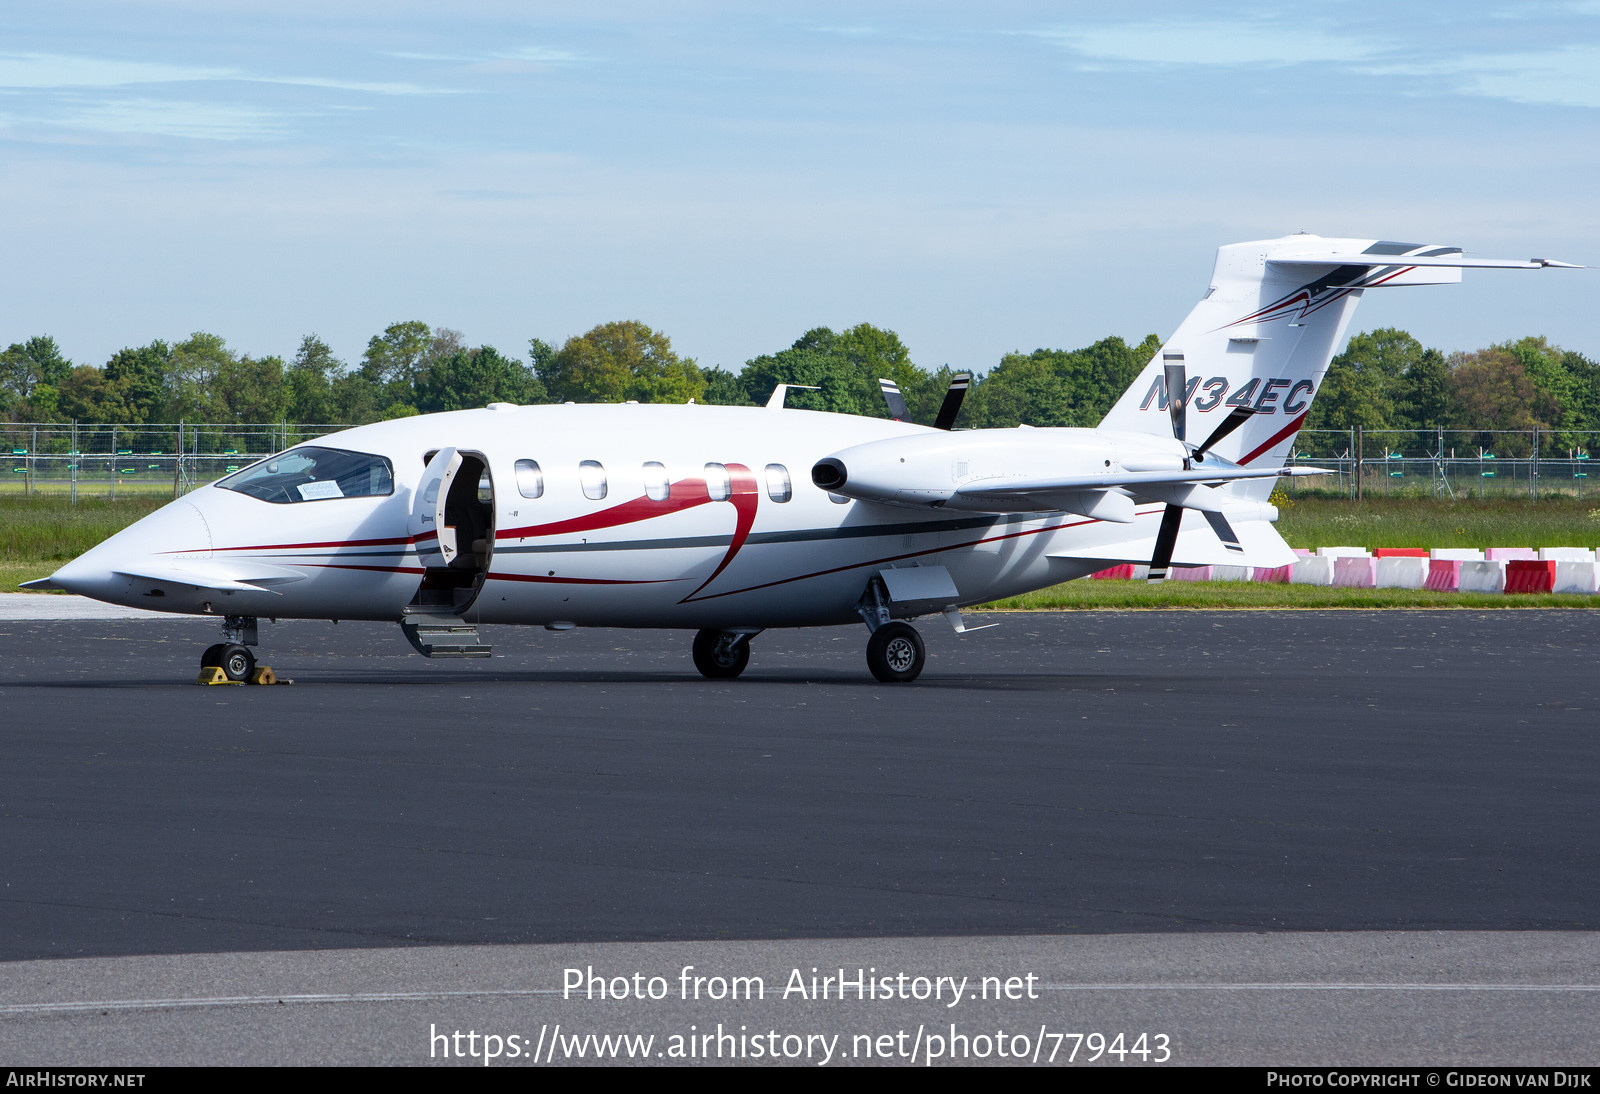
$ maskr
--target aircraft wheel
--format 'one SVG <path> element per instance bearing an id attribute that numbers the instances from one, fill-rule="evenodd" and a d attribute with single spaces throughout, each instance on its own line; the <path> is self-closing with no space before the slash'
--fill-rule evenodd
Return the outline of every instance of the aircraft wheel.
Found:
<path id="1" fill-rule="evenodd" d="M 226 643 L 216 643 L 206 649 L 202 655 L 200 662 L 201 668 L 220 667 L 222 663 L 222 654 L 227 647 Z"/>
<path id="2" fill-rule="evenodd" d="M 750 657 L 750 644 L 748 638 L 730 632 L 708 629 L 698 631 L 693 642 L 692 653 L 695 666 L 702 675 L 711 679 L 730 679 L 738 677 L 747 667 Z"/>
<path id="3" fill-rule="evenodd" d="M 229 681 L 247 682 L 255 667 L 255 658 L 247 647 L 240 645 L 227 645 L 222 648 L 219 664 Z"/>
<path id="4" fill-rule="evenodd" d="M 882 683 L 909 683 L 917 678 L 925 664 L 925 648 L 919 633 L 909 624 L 897 621 L 882 625 L 873 632 L 867 647 L 867 661 L 872 674 Z"/>

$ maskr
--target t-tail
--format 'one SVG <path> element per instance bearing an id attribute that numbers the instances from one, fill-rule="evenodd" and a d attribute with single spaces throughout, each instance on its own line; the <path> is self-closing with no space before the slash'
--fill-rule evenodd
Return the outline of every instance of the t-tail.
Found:
<path id="1" fill-rule="evenodd" d="M 1211 447 L 1223 459 L 1250 467 L 1281 467 L 1286 461 L 1331 360 L 1342 343 L 1362 294 L 1369 289 L 1457 283 L 1463 268 L 1533 269 L 1570 264 L 1539 259 L 1515 260 L 1467 257 L 1460 247 L 1320 237 L 1302 234 L 1220 247 L 1208 292 L 1101 422 L 1101 428 L 1173 436 L 1206 437 L 1240 407 L 1254 411 Z M 1175 424 L 1167 388 L 1168 365 L 1175 359 L 1184 361 L 1186 389 L 1178 401 L 1187 423 Z M 1264 500 L 1275 480 L 1253 479 L 1234 483 L 1232 491 Z"/>

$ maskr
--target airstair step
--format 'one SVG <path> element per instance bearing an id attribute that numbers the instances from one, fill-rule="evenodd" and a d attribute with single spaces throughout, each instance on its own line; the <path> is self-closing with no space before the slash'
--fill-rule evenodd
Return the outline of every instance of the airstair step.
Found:
<path id="1" fill-rule="evenodd" d="M 408 640 L 419 653 L 428 658 L 491 657 L 492 647 L 481 642 L 475 625 L 465 623 L 458 619 L 431 619 L 412 616 L 401 623 Z"/>

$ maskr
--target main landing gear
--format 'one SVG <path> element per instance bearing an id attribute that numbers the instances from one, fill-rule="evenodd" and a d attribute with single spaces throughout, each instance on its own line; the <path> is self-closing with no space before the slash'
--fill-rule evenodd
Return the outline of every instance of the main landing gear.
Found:
<path id="1" fill-rule="evenodd" d="M 866 652 L 868 667 L 876 679 L 885 683 L 910 683 L 920 675 L 926 660 L 925 646 L 918 631 L 909 624 L 891 619 L 887 592 L 881 579 L 876 577 L 869 582 L 857 610 L 871 632 Z"/>
<path id="2" fill-rule="evenodd" d="M 257 667 L 256 658 L 249 647 L 257 645 L 258 630 L 256 616 L 225 616 L 222 628 L 223 641 L 207 648 L 201 656 L 201 670 L 197 682 L 203 684 L 274 684 L 279 682 L 270 667 Z"/>
<path id="3" fill-rule="evenodd" d="M 907 683 L 916 679 L 925 664 L 925 647 L 919 632 L 909 624 L 899 621 L 894 621 L 881 626 L 873 632 L 867 647 L 866 656 L 869 668 L 876 679 L 885 683 Z"/>
<path id="4" fill-rule="evenodd" d="M 867 664 L 874 677 L 883 683 L 909 683 L 918 678 L 926 663 L 925 645 L 918 631 L 907 622 L 892 619 L 889 594 L 882 579 L 874 576 L 868 584 L 856 609 L 871 632 L 866 651 Z M 748 665 L 750 657 L 750 641 L 760 630 L 703 629 L 697 632 L 692 647 L 694 664 L 701 674 L 710 679 L 726 680 L 739 677 Z M 959 623 L 959 615 L 951 607 L 946 614 L 954 617 L 958 632 L 967 629 Z"/>
<path id="5" fill-rule="evenodd" d="M 695 636 L 692 648 L 693 662 L 702 675 L 710 679 L 733 679 L 742 674 L 750 660 L 750 640 L 758 631 L 725 631 L 703 628 Z"/>

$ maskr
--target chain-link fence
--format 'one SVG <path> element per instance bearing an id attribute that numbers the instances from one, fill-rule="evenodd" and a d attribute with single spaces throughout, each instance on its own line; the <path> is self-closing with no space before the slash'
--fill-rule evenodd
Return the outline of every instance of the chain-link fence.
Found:
<path id="1" fill-rule="evenodd" d="M 1591 446 L 1600 445 L 1600 432 L 1432 430 L 1414 431 L 1304 430 L 1299 433 L 1289 463 L 1326 468 L 1335 474 L 1286 480 L 1285 491 L 1331 493 L 1353 498 L 1385 496 L 1469 498 L 1512 495 L 1585 497 L 1597 490 L 1588 483 Z M 291 445 L 349 427 L 336 424 L 153 424 L 129 426 L 0 423 L 0 493 L 40 493 L 111 497 L 134 494 L 177 496 Z"/>
<path id="2" fill-rule="evenodd" d="M 1289 464 L 1321 467 L 1336 474 L 1288 480 L 1284 488 L 1291 495 L 1302 492 L 1336 493 L 1348 497 L 1438 497 L 1451 498 L 1592 496 L 1597 488 L 1588 483 L 1592 445 L 1600 444 L 1600 433 L 1492 430 L 1471 431 L 1438 429 L 1419 431 L 1304 430 L 1297 436 Z"/>
<path id="3" fill-rule="evenodd" d="M 349 427 L 341 425 L 249 424 L 232 425 L 179 423 L 114 426 L 69 423 L 31 424 L 0 424 L 0 493 L 109 497 L 128 496 L 178 496 L 291 445 Z"/>

